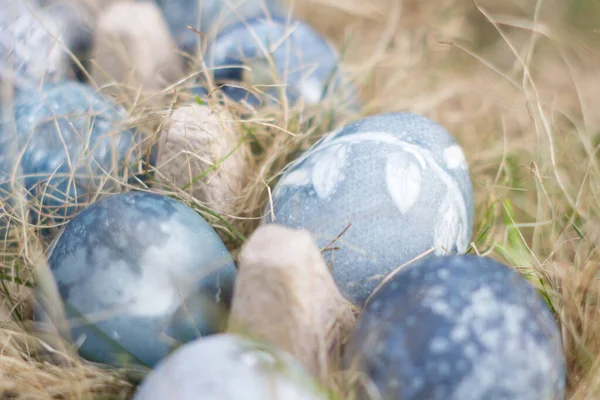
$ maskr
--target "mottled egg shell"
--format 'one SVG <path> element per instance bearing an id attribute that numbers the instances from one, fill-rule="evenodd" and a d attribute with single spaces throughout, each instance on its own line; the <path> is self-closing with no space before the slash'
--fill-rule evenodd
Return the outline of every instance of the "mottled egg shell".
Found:
<path id="1" fill-rule="evenodd" d="M 278 17 L 268 18 L 258 18 L 235 24 L 222 31 L 207 50 L 206 63 L 213 68 L 214 78 L 217 84 L 233 84 L 223 86 L 223 91 L 232 99 L 238 101 L 244 99 L 254 105 L 264 102 L 281 101 L 280 91 L 285 91 L 288 100 L 292 103 L 302 99 L 305 103 L 316 104 L 329 94 L 335 94 L 350 105 L 355 106 L 356 99 L 354 89 L 349 85 L 342 85 L 342 75 L 339 71 L 339 57 L 335 48 L 306 23 Z M 270 65 L 269 57 L 274 64 L 274 68 Z M 259 90 L 266 95 L 259 94 Z"/>
<path id="2" fill-rule="evenodd" d="M 284 9 L 279 0 L 234 0 L 229 2 L 221 0 L 155 0 L 162 9 L 176 43 L 183 50 L 191 54 L 195 54 L 198 47 L 202 48 L 204 44 L 200 35 L 186 27 L 190 26 L 210 37 L 219 30 L 230 24 L 261 15 L 265 15 L 265 9 L 270 14 L 281 14 Z"/>
<path id="3" fill-rule="evenodd" d="M 9 81 L 14 83 L 17 89 L 34 88 L 43 81 L 56 81 L 66 77 L 69 69 L 69 59 L 61 44 L 64 38 L 59 24 L 51 15 L 46 13 L 41 9 L 36 1 L 20 0 L 1 0 L 0 5 L 0 81 Z"/>
<path id="4" fill-rule="evenodd" d="M 128 192 L 109 196 L 88 206 L 68 223 L 49 249 L 49 264 L 65 307 L 66 316 L 71 319 L 71 336 L 79 346 L 80 353 L 85 359 L 116 365 L 132 362 L 152 367 L 170 351 L 173 345 L 218 332 L 224 328 L 236 271 L 231 256 L 217 234 L 204 219 L 187 206 L 166 196 L 143 192 Z M 37 316 L 40 321 L 47 322 L 53 312 L 46 293 L 39 289 L 37 295 L 39 302 Z"/>
<path id="5" fill-rule="evenodd" d="M 114 187 L 116 173 L 122 171 L 126 163 L 133 163 L 138 157 L 137 136 L 125 126 L 126 113 L 122 108 L 102 96 L 85 83 L 64 81 L 59 83 L 47 83 L 39 90 L 22 90 L 15 96 L 11 111 L 4 110 L 3 119 L 0 123 L 0 165 L 4 167 L 0 172 L 0 180 L 12 180 L 14 163 L 19 162 L 22 170 L 26 190 L 41 204 L 43 217 L 51 215 L 51 220 L 58 222 L 71 216 L 89 202 L 101 189 L 104 193 Z M 32 206 L 36 224 L 38 204 Z M 9 146 L 16 146 L 17 155 L 8 150 Z"/>
<path id="6" fill-rule="evenodd" d="M 559 329 L 547 305 L 531 285 L 516 271 L 491 259 L 475 256 L 450 255 L 434 257 L 414 263 L 389 276 L 370 298 L 346 347 L 345 364 L 351 371 L 366 374 L 363 384 L 357 387 L 358 399 L 381 398 L 367 396 L 369 389 L 385 399 L 478 400 L 498 399 L 515 400 L 556 400 L 565 398 L 566 368 Z"/>
<path id="7" fill-rule="evenodd" d="M 134 396 L 134 400 L 167 400 L 171 399 L 190 400 L 200 399 L 205 400 L 268 400 L 272 399 L 299 400 L 327 400 L 327 395 L 297 363 L 291 356 L 261 343 L 233 334 L 220 334 L 189 343 L 178 350 L 160 363 L 145 379 Z"/>
<path id="8" fill-rule="evenodd" d="M 273 192 L 273 201 L 267 204 L 263 223 L 274 222 L 294 228 L 303 228 L 312 231 L 322 249 L 342 234 L 323 254 L 328 263 L 333 263 L 332 274 L 342 293 L 360 307 L 382 278 L 397 267 L 433 248 L 438 255 L 447 252 L 465 253 L 472 237 L 473 211 L 472 188 L 467 164 L 462 149 L 442 126 L 424 117 L 410 113 L 391 113 L 368 117 L 342 127 L 326 136 L 291 165 L 276 185 Z"/>

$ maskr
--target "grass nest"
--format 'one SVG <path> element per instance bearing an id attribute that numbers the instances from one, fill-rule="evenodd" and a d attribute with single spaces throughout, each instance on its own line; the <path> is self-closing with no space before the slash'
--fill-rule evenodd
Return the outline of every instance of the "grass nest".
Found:
<path id="1" fill-rule="evenodd" d="M 476 207 L 472 253 L 492 257 L 521 271 L 543 294 L 559 322 L 568 363 L 568 399 L 575 400 L 600 396 L 600 282 L 597 277 L 600 266 L 600 114 L 596 108 L 600 95 L 594 67 L 600 60 L 597 32 L 600 7 L 591 0 L 541 1 L 442 0 L 427 2 L 412 0 L 308 0 L 295 4 L 295 14 L 336 45 L 364 104 L 359 114 L 325 104 L 315 108 L 280 104 L 251 112 L 211 92 L 207 103 L 225 101 L 241 138 L 253 151 L 246 184 L 231 215 L 219 215 L 182 188 L 160 190 L 195 208 L 213 225 L 234 255 L 257 224 L 279 173 L 294 157 L 336 126 L 368 115 L 396 111 L 412 111 L 434 119 L 448 129 L 464 149 L 470 167 Z M 0 397 L 10 399 L 127 399 L 134 390 L 128 371 L 111 370 L 81 360 L 69 347 L 31 335 L 31 291 L 36 274 L 46 268 L 45 246 L 30 223 L 21 223 L 14 236 L 6 239 L 0 259 L 0 298 L 6 314 L 0 318 Z M 103 87 L 128 109 L 133 121 L 152 141 L 175 106 L 194 99 L 183 96 L 180 89 L 196 76 L 207 72 L 201 64 L 188 78 L 151 96 L 139 96 L 122 87 Z M 140 189 L 158 191 L 149 185 Z"/>

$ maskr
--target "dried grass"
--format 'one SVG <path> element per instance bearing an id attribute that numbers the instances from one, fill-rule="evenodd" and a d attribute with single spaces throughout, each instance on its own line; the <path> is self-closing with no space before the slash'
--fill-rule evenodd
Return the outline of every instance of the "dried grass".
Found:
<path id="1" fill-rule="evenodd" d="M 255 153 L 248 171 L 249 184 L 238 202 L 236 215 L 220 216 L 179 188 L 169 192 L 198 210 L 213 224 L 235 255 L 243 239 L 253 231 L 270 196 L 269 187 L 289 161 L 334 126 L 370 114 L 393 111 L 414 111 L 442 123 L 463 147 L 470 165 L 476 203 L 476 223 L 472 252 L 496 258 L 522 271 L 546 296 L 560 322 L 568 364 L 568 398 L 574 400 L 600 397 L 600 312 L 597 304 L 600 290 L 597 274 L 600 267 L 600 158 L 600 114 L 596 109 L 600 94 L 595 70 L 600 54 L 593 19 L 598 20 L 599 11 L 592 1 L 540 0 L 497 2 L 490 0 L 439 0 L 435 1 L 399 0 L 296 0 L 296 13 L 343 50 L 345 64 L 359 87 L 364 106 L 361 114 L 351 114 L 341 107 L 275 106 L 252 112 L 232 104 L 228 105 L 239 133 Z M 50 346 L 26 333 L 30 323 L 19 321 L 21 306 L 12 302 L 13 320 L 0 327 L 0 392 L 5 399 L 40 399 L 125 398 L 132 390 L 124 375 L 92 366 L 66 355 L 60 367 L 39 358 Z M 130 111 L 133 123 L 140 125 L 152 140 L 172 106 L 189 100 L 178 90 L 188 84 L 192 76 L 156 94 L 139 93 L 133 88 L 121 88 L 119 99 Z M 0 258 L 2 275 L 30 282 L 43 255 L 30 226 L 22 226 L 11 246 L 7 243 Z M 155 96 L 160 96 L 162 106 L 156 106 Z"/>

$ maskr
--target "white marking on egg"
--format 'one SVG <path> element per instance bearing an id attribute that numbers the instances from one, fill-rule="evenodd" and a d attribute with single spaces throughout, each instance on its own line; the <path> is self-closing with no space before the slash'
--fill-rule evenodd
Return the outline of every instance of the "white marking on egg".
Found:
<path id="1" fill-rule="evenodd" d="M 325 151 L 319 153 L 317 161 L 314 163 L 312 173 L 312 183 L 318 195 L 321 199 L 327 199 L 335 187 L 342 176 L 342 170 L 345 164 L 347 151 L 344 145 L 329 146 Z"/>
<path id="2" fill-rule="evenodd" d="M 196 245 L 190 242 L 187 228 L 177 221 L 172 219 L 161 224 L 161 229 L 168 237 L 167 241 L 160 246 L 152 246 L 147 249 L 140 261 L 143 271 L 140 279 L 131 290 L 135 295 L 128 309 L 129 313 L 134 316 L 157 317 L 173 313 L 180 304 L 182 299 L 193 290 L 193 285 L 199 277 L 192 277 L 181 273 L 186 266 L 193 265 L 193 254 L 188 250 Z"/>
<path id="3" fill-rule="evenodd" d="M 288 173 L 281 178 L 277 186 L 281 187 L 288 186 L 301 186 L 306 185 L 311 183 L 309 175 L 306 169 L 298 169 Z"/>
<path id="4" fill-rule="evenodd" d="M 454 169 L 459 167 L 463 169 L 467 169 L 467 165 L 465 156 L 460 146 L 454 145 L 445 149 L 443 155 L 446 164 L 449 169 Z"/>
<path id="5" fill-rule="evenodd" d="M 388 190 L 394 202 L 402 214 L 406 214 L 416 202 L 419 197 L 421 189 L 421 182 L 422 178 L 419 166 L 407 160 L 403 154 L 396 153 L 389 156 L 386 165 L 386 181 Z"/>
<path id="6" fill-rule="evenodd" d="M 435 337 L 430 343 L 429 348 L 430 346 L 430 351 L 435 354 L 439 354 L 447 352 L 450 350 L 450 345 L 446 339 L 439 337 Z"/>
<path id="7" fill-rule="evenodd" d="M 437 247 L 435 251 L 436 255 L 443 255 L 446 251 L 451 252 L 454 246 L 457 242 L 459 217 L 454 203 L 450 195 L 446 195 L 440 206 L 438 213 L 438 217 L 434 232 L 434 245 Z"/>

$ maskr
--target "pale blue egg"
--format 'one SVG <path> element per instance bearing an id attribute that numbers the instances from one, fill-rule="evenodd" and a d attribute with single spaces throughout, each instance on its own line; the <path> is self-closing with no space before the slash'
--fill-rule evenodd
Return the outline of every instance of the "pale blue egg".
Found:
<path id="1" fill-rule="evenodd" d="M 367 394 L 367 387 L 389 400 L 460 400 L 464 399 L 479 400 L 499 399 L 510 400 L 557 400 L 565 398 L 566 364 L 559 329 L 546 303 L 530 284 L 516 271 L 488 258 L 468 255 L 462 256 L 455 255 L 429 258 L 405 267 L 390 277 L 372 294 L 345 349 L 345 364 L 352 372 L 364 374 L 363 385 L 356 386 L 357 400 L 372 399 Z"/>
<path id="2" fill-rule="evenodd" d="M 212 227 L 195 211 L 170 197 L 146 192 L 128 192 L 109 196 L 88 206 L 68 223 L 49 249 L 49 265 L 67 314 L 71 321 L 71 337 L 79 347 L 80 356 L 90 360 L 120 366 L 130 363 L 152 367 L 169 353 L 175 345 L 218 332 L 224 328 L 231 298 L 236 270 L 230 254 Z M 37 319 L 43 323 L 53 322 L 50 316 L 55 314 L 44 289 L 38 289 L 37 296 L 40 305 L 36 311 Z"/>
<path id="3" fill-rule="evenodd" d="M 49 14 L 45 13 L 34 0 L 1 0 L 0 5 L 0 81 L 8 82 L 18 89 L 24 89 L 35 88 L 43 82 L 55 82 L 67 77 L 69 70 L 69 61 L 68 54 L 61 48 L 64 37 L 60 24 Z"/>
<path id="4" fill-rule="evenodd" d="M 429 251 L 439 254 L 447 252 L 464 253 L 468 250 L 472 235 L 474 206 L 470 176 L 464 153 L 452 136 L 436 122 L 412 113 L 392 113 L 367 117 L 342 127 L 330 133 L 289 166 L 274 188 L 272 202 L 265 207 L 264 223 L 275 222 L 289 227 L 307 229 L 314 234 L 318 244 L 323 248 L 343 233 L 323 254 L 327 262 L 332 264 L 332 273 L 335 281 L 346 298 L 360 306 L 384 276 L 397 267 Z"/>
<path id="5" fill-rule="evenodd" d="M 287 19 L 282 17 L 265 18 L 259 17 L 248 21 L 230 26 L 219 34 L 207 51 L 206 63 L 213 71 L 215 81 L 229 97 L 236 101 L 245 100 L 252 104 L 280 102 L 282 89 L 291 104 L 301 100 L 308 104 L 316 104 L 332 94 L 338 97 L 339 104 L 348 108 L 357 107 L 356 91 L 345 79 L 340 67 L 340 58 L 336 49 L 305 22 Z"/>
<path id="6" fill-rule="evenodd" d="M 186 27 L 190 26 L 212 39 L 213 34 L 229 24 L 264 15 L 266 9 L 269 14 L 278 15 L 284 12 L 284 7 L 279 0 L 232 0 L 228 1 L 222 0 L 154 0 L 162 9 L 175 41 L 181 49 L 191 54 L 195 54 L 198 47 L 202 48 L 206 44 L 203 38 L 197 33 Z"/>
<path id="7" fill-rule="evenodd" d="M 124 109 L 101 95 L 88 85 L 73 81 L 46 84 L 40 89 L 22 90 L 17 93 L 12 104 L 3 110 L 3 119 L 0 123 L 0 164 L 4 167 L 0 172 L 0 183 L 5 185 L 15 178 L 13 174 L 14 163 L 18 162 L 24 176 L 22 180 L 30 197 L 40 203 L 41 208 L 36 204 L 32 205 L 32 218 L 35 224 L 47 222 L 58 223 L 69 218 L 92 200 L 99 191 L 106 192 L 115 187 L 115 181 L 109 178 L 122 170 L 128 162 L 132 166 L 141 155 L 137 148 L 138 136 L 126 127 L 127 116 Z"/>
<path id="8" fill-rule="evenodd" d="M 238 335 L 228 333 L 215 335 L 186 344 L 160 363 L 146 378 L 139 387 L 133 400 L 168 400 L 172 399 L 187 400 L 201 399 L 206 400 L 262 400 L 271 399 L 294 400 L 328 400 L 326 392 L 317 385 L 312 377 L 289 355 L 264 344 Z"/>

